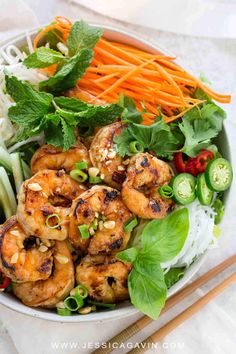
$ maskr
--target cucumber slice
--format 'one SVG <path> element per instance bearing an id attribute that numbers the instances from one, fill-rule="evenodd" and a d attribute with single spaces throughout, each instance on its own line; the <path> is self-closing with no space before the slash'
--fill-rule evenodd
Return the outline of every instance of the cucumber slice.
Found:
<path id="1" fill-rule="evenodd" d="M 24 173 L 22 163 L 21 156 L 19 152 L 18 152 L 10 154 L 10 155 L 12 163 L 13 176 L 14 178 L 15 186 L 17 193 L 18 193 L 21 186 L 24 180 Z"/>
<path id="2" fill-rule="evenodd" d="M 15 196 L 10 182 L 7 174 L 4 168 L 2 167 L 0 167 L 0 179 L 4 187 L 10 202 L 11 210 L 12 211 L 11 215 L 14 215 L 16 212 L 17 205 Z M 5 198 L 1 199 L 2 204 L 3 203 L 6 202 L 5 194 L 3 193 L 4 194 L 3 197 Z"/>
<path id="3" fill-rule="evenodd" d="M 6 219 L 10 218 L 14 213 L 13 213 L 11 205 L 8 194 L 4 185 L 0 177 L 0 203 L 4 213 Z"/>
<path id="4" fill-rule="evenodd" d="M 4 167 L 7 171 L 7 172 L 12 173 L 13 171 L 12 172 L 12 167 L 10 155 L 1 145 L 0 148 L 0 166 Z"/>

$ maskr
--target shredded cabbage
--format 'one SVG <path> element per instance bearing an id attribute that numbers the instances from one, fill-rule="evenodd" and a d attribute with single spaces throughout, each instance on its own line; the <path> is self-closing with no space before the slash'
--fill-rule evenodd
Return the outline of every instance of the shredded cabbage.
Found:
<path id="1" fill-rule="evenodd" d="M 18 79 L 26 81 L 36 86 L 40 81 L 47 79 L 45 75 L 34 69 L 28 69 L 24 66 L 22 62 L 26 56 L 26 54 L 14 45 L 8 45 L 4 50 L 0 50 L 0 136 L 5 143 L 15 134 L 15 130 L 11 122 L 8 117 L 8 108 L 14 104 L 11 98 L 5 91 L 5 76 L 4 72 L 6 71 L 12 74 L 18 78 Z M 27 35 L 26 38 L 30 53 L 32 50 L 33 46 L 29 35 Z"/>

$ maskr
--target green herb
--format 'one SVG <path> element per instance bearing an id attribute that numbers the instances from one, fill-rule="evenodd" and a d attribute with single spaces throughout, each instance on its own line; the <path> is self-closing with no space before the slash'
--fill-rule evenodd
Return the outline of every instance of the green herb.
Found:
<path id="1" fill-rule="evenodd" d="M 212 102 L 213 103 L 209 103 L 203 104 L 202 108 L 196 107 L 187 112 L 184 116 L 181 123 L 179 125 L 180 130 L 181 130 L 185 137 L 185 142 L 182 151 L 189 156 L 194 157 L 198 154 L 201 149 L 206 149 L 211 143 L 211 139 L 217 136 L 222 129 L 223 121 L 226 117 L 225 112 L 218 106 Z"/>
<path id="2" fill-rule="evenodd" d="M 122 95 L 124 94 L 120 94 L 119 101 L 119 103 L 118 103 L 123 109 L 122 115 L 121 117 L 123 121 L 130 121 L 134 123 L 141 123 L 143 119 L 142 118 L 142 113 L 145 113 L 143 112 L 137 111 L 135 102 L 132 98 Z"/>
<path id="3" fill-rule="evenodd" d="M 75 86 L 76 82 L 84 75 L 85 71 L 89 66 L 93 58 L 93 54 L 92 50 L 88 49 L 82 49 L 79 53 L 74 56 L 66 61 L 64 65 L 58 69 L 56 73 L 48 79 L 40 82 L 39 86 L 41 90 L 49 91 L 54 92 L 60 92 L 68 89 Z"/>
<path id="4" fill-rule="evenodd" d="M 224 215 L 224 205 L 221 199 L 220 198 L 216 198 L 213 203 L 213 206 L 212 204 L 215 213 L 216 213 L 214 217 L 214 222 L 217 226 L 220 223 Z"/>
<path id="5" fill-rule="evenodd" d="M 88 177 L 88 175 L 82 171 L 78 169 L 76 169 L 71 171 L 70 170 L 70 175 L 73 179 L 79 183 L 82 183 L 86 181 Z"/>
<path id="6" fill-rule="evenodd" d="M 39 47 L 41 48 L 36 49 L 36 51 L 29 55 L 27 57 L 23 62 L 24 65 L 28 68 L 44 68 L 54 64 L 63 62 L 65 58 L 59 51 L 56 51 L 52 49 L 43 47 Z"/>
<path id="7" fill-rule="evenodd" d="M 29 83 L 20 81 L 14 76 L 10 76 L 10 75 L 6 73 L 5 76 L 6 90 L 7 92 L 12 98 L 16 103 L 23 100 L 28 100 L 39 101 L 45 104 L 45 105 L 49 105 L 52 101 L 53 97 L 51 94 L 43 92 L 39 92 L 30 85 Z"/>
<path id="8" fill-rule="evenodd" d="M 87 300 L 88 304 L 93 305 L 98 307 L 111 309 L 111 310 L 116 308 L 116 304 L 114 304 L 102 303 L 91 300 Z"/>
<path id="9" fill-rule="evenodd" d="M 128 282 L 129 292 L 132 304 L 144 313 L 154 319 L 158 317 L 165 303 L 167 291 L 164 275 L 160 263 L 169 261 L 175 257 L 181 250 L 186 240 L 189 228 L 189 220 L 188 209 L 183 208 L 174 212 L 164 219 L 160 220 L 154 220 L 146 224 L 141 232 L 141 243 L 142 247 L 138 249 L 134 247 L 125 250 L 117 254 L 117 258 L 127 262 L 132 262 L 133 268 L 129 275 Z"/>
<path id="10" fill-rule="evenodd" d="M 84 225 L 81 225 L 78 227 L 81 235 L 82 239 L 88 239 L 90 236 L 88 229 L 88 226 L 86 224 L 82 224 Z"/>
<path id="11" fill-rule="evenodd" d="M 30 137 L 44 132 L 46 142 L 54 146 L 61 147 L 66 151 L 75 143 L 75 134 L 74 130 L 77 125 L 81 128 L 91 129 L 97 126 L 102 126 L 112 123 L 122 113 L 122 108 L 116 104 L 111 104 L 100 106 L 95 106 L 73 98 L 61 97 L 53 97 L 51 94 L 39 92 L 27 83 L 20 81 L 13 76 L 5 75 L 6 81 L 6 89 L 8 94 L 16 101 L 16 105 L 9 108 L 8 113 L 10 120 L 18 125 L 16 127 L 17 132 L 12 142 L 22 141 Z"/>
<path id="12" fill-rule="evenodd" d="M 171 288 L 174 284 L 178 282 L 184 275 L 184 268 L 171 268 L 164 276 L 167 289 Z"/>
<path id="13" fill-rule="evenodd" d="M 123 157 L 127 154 L 129 156 L 133 154 L 129 149 L 130 145 L 134 140 L 138 142 L 143 146 L 145 151 L 153 151 L 156 155 L 170 158 L 179 146 L 179 141 L 176 136 L 172 132 L 170 127 L 164 121 L 162 117 L 157 117 L 155 123 L 149 126 L 133 123 L 129 122 L 127 127 L 122 130 L 121 134 L 114 139 L 116 146 L 117 151 L 119 155 Z"/>
<path id="14" fill-rule="evenodd" d="M 67 41 L 67 45 L 69 50 L 70 57 L 71 56 L 75 55 L 79 51 L 84 48 L 93 49 L 101 37 L 104 31 L 100 28 L 88 25 L 87 23 L 82 20 L 81 20 L 74 23 L 70 31 L 69 36 Z"/>

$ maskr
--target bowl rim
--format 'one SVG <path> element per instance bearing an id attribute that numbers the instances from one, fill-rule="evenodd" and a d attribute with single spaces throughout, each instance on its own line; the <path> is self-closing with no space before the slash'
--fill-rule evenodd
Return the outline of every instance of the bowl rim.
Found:
<path id="1" fill-rule="evenodd" d="M 127 301 L 117 306 L 116 309 L 109 311 L 94 312 L 85 316 L 76 315 L 65 317 L 58 316 L 56 313 L 40 308 L 28 307 L 22 303 L 12 295 L 5 293 L 0 293 L 0 304 L 21 314 L 40 319 L 54 322 L 67 323 L 98 322 L 123 318 L 140 313 L 140 311 L 134 307 L 133 307 L 131 303 Z M 97 24 L 95 23 L 90 23 L 90 25 L 102 27 L 104 30 L 104 37 L 114 36 L 115 35 L 128 41 L 134 42 L 137 46 L 145 48 L 152 52 L 159 52 L 166 55 L 175 56 L 168 50 L 160 46 L 153 41 L 146 38 L 146 37 L 131 31 L 127 31 L 114 26 Z M 181 279 L 168 290 L 168 298 L 184 287 L 186 284 L 198 271 L 204 262 L 209 251 L 207 251 L 203 254 L 187 268 L 183 278 Z M 30 36 L 34 35 L 40 27 L 36 27 L 28 31 L 24 31 L 11 37 L 0 43 L 0 51 L 11 44 L 15 44 L 21 41 L 26 41 L 26 32 Z M 225 135 L 227 146 L 228 144 L 227 135 Z M 230 151 L 228 147 L 228 154 L 230 160 Z M 181 61 L 175 61 L 181 65 Z"/>

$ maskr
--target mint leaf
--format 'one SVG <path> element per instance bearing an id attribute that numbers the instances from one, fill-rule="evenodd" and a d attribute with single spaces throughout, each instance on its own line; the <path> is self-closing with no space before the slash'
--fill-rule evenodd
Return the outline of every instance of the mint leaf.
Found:
<path id="1" fill-rule="evenodd" d="M 74 126 L 69 125 L 65 120 L 66 119 L 61 118 L 62 129 L 63 135 L 63 150 L 65 151 L 69 149 L 75 142 Z"/>
<path id="2" fill-rule="evenodd" d="M 75 86 L 76 82 L 84 75 L 85 71 L 89 66 L 93 58 L 93 54 L 92 50 L 86 49 L 82 49 L 79 53 L 70 59 L 52 76 L 48 79 L 40 82 L 39 86 L 41 90 L 51 91 L 56 93 L 70 88 Z"/>
<path id="3" fill-rule="evenodd" d="M 184 268 L 171 268 L 167 273 L 166 272 L 164 276 L 165 278 L 165 282 L 168 290 L 170 288 L 181 279 L 184 275 Z"/>
<path id="4" fill-rule="evenodd" d="M 121 260 L 125 262 L 129 262 L 133 263 L 135 260 L 138 254 L 138 250 L 136 248 L 132 247 L 132 248 L 127 249 L 118 253 L 116 257 Z"/>
<path id="5" fill-rule="evenodd" d="M 154 264 L 148 264 L 148 258 L 141 258 L 137 257 L 134 267 L 129 275 L 128 280 L 128 284 L 129 294 L 131 299 L 131 303 L 142 312 L 147 315 L 153 319 L 157 319 L 161 311 L 165 304 L 167 292 L 163 271 L 158 263 Z"/>
<path id="6" fill-rule="evenodd" d="M 23 126 L 29 126 L 32 128 L 36 125 L 38 125 L 38 123 L 43 116 L 49 112 L 50 105 L 45 104 L 39 101 L 33 100 L 24 100 L 26 99 L 19 101 L 15 106 L 11 106 L 8 111 L 8 115 L 11 120 L 11 121 Z"/>
<path id="7" fill-rule="evenodd" d="M 172 213 L 164 219 L 157 220 L 153 220 L 146 225 L 143 230 L 142 235 L 142 243 L 143 247 L 142 252 L 147 255 L 151 256 L 153 255 L 160 262 L 165 262 L 169 261 L 175 257 L 181 250 L 184 244 L 188 234 L 189 228 L 189 216 L 187 208 L 183 208 Z"/>
<path id="8" fill-rule="evenodd" d="M 21 100 L 37 100 L 47 105 L 51 103 L 53 96 L 50 94 L 42 92 L 39 92 L 32 87 L 29 83 L 18 80 L 15 76 L 11 76 L 7 74 L 5 75 L 6 89 L 7 93 L 12 97 L 15 102 L 17 102 Z"/>
<path id="9" fill-rule="evenodd" d="M 67 44 L 69 51 L 70 56 L 74 55 L 82 49 L 86 48 L 89 49 L 93 49 L 101 37 L 104 31 L 100 28 L 88 25 L 87 23 L 82 20 L 79 21 L 76 21 L 71 28 L 67 42 Z"/>
<path id="10" fill-rule="evenodd" d="M 59 51 L 56 51 L 52 49 L 43 47 L 39 47 L 41 48 L 36 49 L 36 51 L 29 55 L 27 57 L 23 62 L 24 65 L 28 68 L 44 68 L 49 66 L 53 64 L 62 62 L 65 58 Z"/>
<path id="11" fill-rule="evenodd" d="M 179 125 L 180 130 L 181 130 L 185 137 L 185 142 L 182 151 L 189 156 L 194 157 L 196 156 L 200 149 L 205 148 L 211 144 L 211 139 L 217 136 L 222 129 L 223 125 L 223 121 L 226 117 L 225 113 L 220 107 L 213 103 L 203 104 L 202 109 L 194 108 L 187 112 L 184 116 L 181 123 Z"/>
<path id="12" fill-rule="evenodd" d="M 75 117 L 80 127 L 94 127 L 107 125 L 112 123 L 118 118 L 122 111 L 122 108 L 116 104 L 109 104 L 101 106 L 91 105 L 93 104 L 88 104 L 75 98 L 59 97 L 55 98 L 55 102 L 59 107 L 67 110 L 67 112 Z M 64 113 L 66 112 L 64 109 Z"/>
<path id="13" fill-rule="evenodd" d="M 55 97 L 54 99 L 57 105 L 62 108 L 72 111 L 78 112 L 86 110 L 90 107 L 94 107 L 94 105 L 88 104 L 85 102 L 75 98 L 71 98 L 63 96 L 59 96 L 61 97 Z"/>

